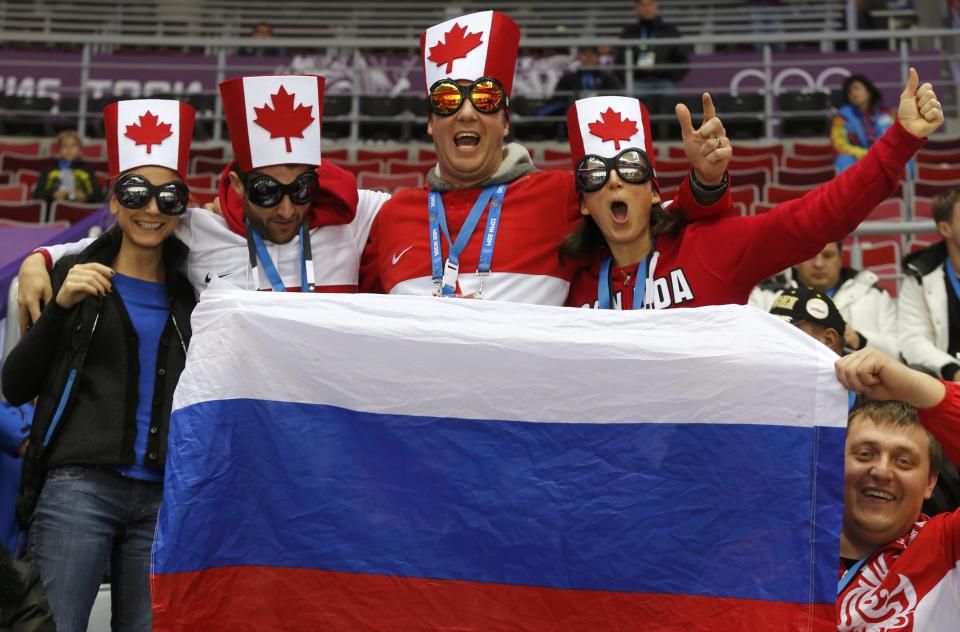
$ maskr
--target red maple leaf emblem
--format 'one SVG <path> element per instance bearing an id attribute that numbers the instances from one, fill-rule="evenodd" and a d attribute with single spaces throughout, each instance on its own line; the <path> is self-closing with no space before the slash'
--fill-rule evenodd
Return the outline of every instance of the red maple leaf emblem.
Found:
<path id="1" fill-rule="evenodd" d="M 474 49 L 482 44 L 482 33 L 466 33 L 467 29 L 456 23 L 451 30 L 444 34 L 444 40 L 431 47 L 428 59 L 438 66 L 446 64 L 446 73 L 452 72 L 453 63 L 456 59 L 464 58 Z"/>
<path id="2" fill-rule="evenodd" d="M 620 150 L 620 141 L 627 141 L 638 132 L 637 123 L 629 119 L 623 119 L 621 113 L 613 111 L 609 106 L 606 111 L 601 114 L 599 120 L 591 123 L 588 126 L 590 133 L 600 138 L 603 142 L 612 141 L 615 143 L 615 149 Z"/>
<path id="3" fill-rule="evenodd" d="M 136 145 L 146 145 L 146 151 L 149 155 L 152 149 L 152 145 L 160 145 L 164 140 L 172 135 L 172 125 L 169 123 L 159 123 L 157 116 L 152 114 L 149 110 L 144 114 L 139 116 L 139 124 L 126 125 L 126 130 L 124 135 L 134 141 Z"/>
<path id="4" fill-rule="evenodd" d="M 271 95 L 272 109 L 269 104 L 253 108 L 256 114 L 255 123 L 269 132 L 271 138 L 284 138 L 286 151 L 292 153 L 291 138 L 296 137 L 303 138 L 303 131 L 315 120 L 311 113 L 313 106 L 300 105 L 294 108 L 295 95 L 287 92 L 282 85 L 276 94 Z"/>

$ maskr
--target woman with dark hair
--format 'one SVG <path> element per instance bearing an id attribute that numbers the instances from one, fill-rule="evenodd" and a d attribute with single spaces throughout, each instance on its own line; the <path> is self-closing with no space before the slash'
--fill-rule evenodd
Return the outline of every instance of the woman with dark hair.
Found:
<path id="1" fill-rule="evenodd" d="M 791 200 L 762 215 L 724 218 L 685 224 L 681 217 L 662 212 L 653 161 L 647 110 L 635 99 L 624 97 L 598 97 L 576 101 L 568 113 L 568 130 L 583 218 L 561 247 L 561 255 L 586 259 L 586 264 L 573 279 L 567 306 L 619 309 L 689 307 L 746 302 L 752 287 L 765 278 L 814 255 L 828 242 L 841 240 L 898 187 L 901 170 L 927 137 L 943 123 L 942 109 L 930 84 L 920 85 L 914 69 L 901 98 L 898 120 L 853 169 L 797 199 Z M 717 148 L 729 142 L 722 134 L 713 140 Z"/>
<path id="2" fill-rule="evenodd" d="M 831 128 L 831 139 L 837 152 L 834 169 L 839 173 L 864 157 L 869 149 L 877 139 L 881 137 L 894 122 L 894 116 L 889 110 L 883 107 L 881 94 L 875 85 L 864 75 L 851 75 L 844 81 L 842 89 L 846 104 L 840 107 Z"/>
<path id="3" fill-rule="evenodd" d="M 105 570 L 111 574 L 114 630 L 150 630 L 152 619 L 149 582 L 150 557 L 161 498 L 168 426 L 174 389 L 184 365 L 191 332 L 189 318 L 196 301 L 192 286 L 182 271 L 187 247 L 171 235 L 187 207 L 189 192 L 184 180 L 194 117 L 193 108 L 176 101 L 142 100 L 113 103 L 104 110 L 112 190 L 109 206 L 118 223 L 78 254 L 62 258 L 52 271 L 53 296 L 35 324 L 8 356 L 2 371 L 3 395 L 16 405 L 38 397 L 25 458 L 17 510 L 19 523 L 27 529 L 27 560 L 39 570 L 60 632 L 84 631 Z"/>

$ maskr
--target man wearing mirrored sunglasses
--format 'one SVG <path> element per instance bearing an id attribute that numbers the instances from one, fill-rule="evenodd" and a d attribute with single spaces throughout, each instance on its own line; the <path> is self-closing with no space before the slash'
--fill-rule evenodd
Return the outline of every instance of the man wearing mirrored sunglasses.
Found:
<path id="1" fill-rule="evenodd" d="M 320 118 L 323 81 L 321 77 L 288 75 L 238 78 L 220 84 L 225 113 L 236 160 L 221 173 L 218 188 L 219 215 L 200 209 L 190 209 L 183 217 L 176 235 L 189 246 L 187 273 L 198 295 L 218 276 L 243 289 L 282 291 L 356 292 L 359 256 L 372 220 L 389 194 L 357 190 L 355 176 L 326 161 L 321 162 Z M 39 312 L 41 304 L 49 299 L 48 268 L 61 256 L 81 250 L 87 242 L 45 248 L 23 262 L 20 278 L 21 325 Z"/>
<path id="2" fill-rule="evenodd" d="M 569 172 L 537 171 L 526 148 L 516 143 L 503 145 L 509 130 L 509 107 L 520 36 L 518 26 L 507 16 L 492 10 L 456 18 L 430 28 L 420 37 L 429 112 L 428 129 L 437 151 L 437 167 L 427 174 L 427 189 L 398 191 L 374 221 L 361 263 L 360 291 L 452 297 L 465 297 L 563 305 L 576 264 L 558 258 L 557 247 L 580 216 L 579 195 Z M 719 185 L 698 204 L 688 182 L 681 187 L 679 203 L 691 215 L 721 215 L 733 211 L 721 180 L 731 151 L 727 142 L 715 155 L 703 182 Z"/>

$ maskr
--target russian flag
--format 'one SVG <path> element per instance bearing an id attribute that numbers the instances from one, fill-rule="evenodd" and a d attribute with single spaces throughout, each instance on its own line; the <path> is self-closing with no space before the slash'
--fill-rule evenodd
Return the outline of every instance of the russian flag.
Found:
<path id="1" fill-rule="evenodd" d="M 833 628 L 847 395 L 834 380 L 832 352 L 793 327 L 750 307 L 730 306 L 664 311 L 613 312 L 476 301 L 363 295 L 288 295 L 211 288 L 193 315 L 194 336 L 175 398 L 163 504 L 154 548 L 152 586 L 156 630 L 627 630 L 807 631 Z"/>

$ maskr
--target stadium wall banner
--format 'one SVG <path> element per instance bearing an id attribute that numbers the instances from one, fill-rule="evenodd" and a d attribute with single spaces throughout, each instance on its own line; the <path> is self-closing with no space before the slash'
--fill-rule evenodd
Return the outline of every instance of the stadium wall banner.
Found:
<path id="1" fill-rule="evenodd" d="M 625 312 L 416 297 L 253 293 L 215 281 L 193 314 L 194 335 L 175 397 L 163 502 L 153 554 L 151 581 L 155 630 L 397 630 L 428 629 L 497 630 L 617 629 L 774 632 L 830 629 L 834 624 L 847 395 L 835 380 L 830 350 L 779 319 L 747 306 Z"/>
<path id="2" fill-rule="evenodd" d="M 226 78 L 245 75 L 315 73 L 326 77 L 326 94 L 348 93 L 354 90 L 373 95 L 421 94 L 424 90 L 420 56 L 351 51 L 336 51 L 313 55 L 269 57 L 228 56 Z M 216 57 L 200 55 L 93 54 L 87 86 L 89 97 L 117 96 L 129 99 L 171 94 L 217 93 Z M 887 50 L 855 53 L 838 52 L 827 55 L 804 53 L 773 53 L 774 85 L 778 91 L 808 91 L 837 89 L 848 74 L 860 73 L 872 78 L 883 90 L 886 103 L 896 104 L 903 80 L 891 70 L 900 66 L 899 54 Z M 81 53 L 6 51 L 0 63 L 0 88 L 6 96 L 51 97 L 59 102 L 64 97 L 79 94 Z M 691 71 L 678 85 L 678 92 L 697 93 L 702 90 L 741 93 L 757 92 L 763 85 L 762 59 L 759 53 L 728 53 L 691 56 Z M 550 97 L 559 78 L 572 67 L 573 58 L 567 54 L 542 56 L 520 55 L 513 93 L 533 98 Z M 939 50 L 917 50 L 915 64 L 921 77 L 939 76 L 941 63 Z"/>

